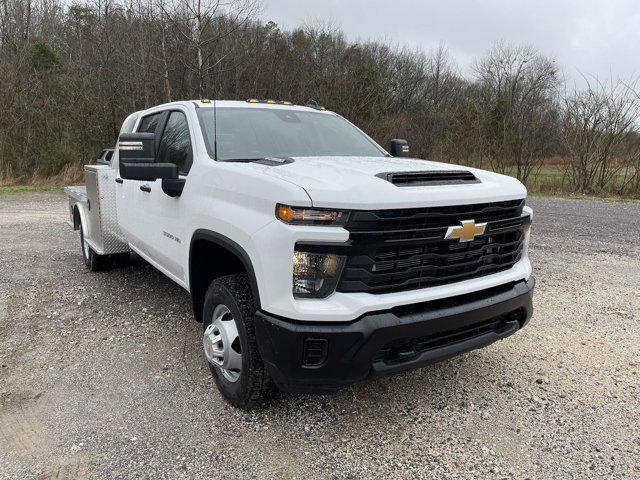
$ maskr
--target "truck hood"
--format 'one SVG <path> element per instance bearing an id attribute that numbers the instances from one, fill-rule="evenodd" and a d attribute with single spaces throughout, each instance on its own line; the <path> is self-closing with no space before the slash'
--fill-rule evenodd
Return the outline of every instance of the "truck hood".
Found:
<path id="1" fill-rule="evenodd" d="M 526 194 L 526 188 L 514 178 L 482 170 L 455 165 L 416 159 L 382 157 L 294 157 L 293 162 L 275 166 L 252 164 L 250 165 L 267 175 L 298 185 L 306 191 L 315 207 L 334 207 L 354 209 L 375 209 L 464 204 L 500 201 L 524 198 Z M 461 170 L 472 172 L 480 182 L 476 183 L 446 185 L 410 186 L 399 186 L 375 175 L 387 173 L 441 171 Z"/>

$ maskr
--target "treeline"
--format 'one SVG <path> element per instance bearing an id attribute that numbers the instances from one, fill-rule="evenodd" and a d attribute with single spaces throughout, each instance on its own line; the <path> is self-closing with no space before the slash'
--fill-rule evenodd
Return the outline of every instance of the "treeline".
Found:
<path id="1" fill-rule="evenodd" d="M 259 5 L 253 0 L 101 0 L 88 3 L 65 4 L 57 0 L 0 0 L 0 182 L 64 175 L 73 176 L 104 147 L 113 145 L 122 121 L 130 112 L 173 100 L 209 97 L 222 99 L 277 98 L 304 104 L 311 98 L 352 120 L 383 145 L 396 136 L 409 139 L 413 154 L 435 160 L 479 166 L 515 175 L 535 189 L 640 196 L 640 137 L 638 129 L 640 99 L 634 84 L 588 79 L 586 88 L 567 88 L 557 63 L 528 47 L 497 44 L 475 63 L 472 76 L 463 78 L 443 45 L 428 52 L 399 49 L 378 42 L 352 43 L 337 29 L 307 26 L 290 31 L 256 20 Z"/>

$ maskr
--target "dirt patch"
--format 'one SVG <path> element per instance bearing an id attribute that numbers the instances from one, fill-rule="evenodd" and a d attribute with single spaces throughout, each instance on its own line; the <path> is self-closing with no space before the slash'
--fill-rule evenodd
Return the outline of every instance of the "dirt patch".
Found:
<path id="1" fill-rule="evenodd" d="M 432 366 L 355 386 L 330 397 L 279 395 L 267 410 L 242 413 L 228 406 L 218 395 L 201 352 L 201 326 L 193 322 L 189 294 L 143 262 L 107 272 L 89 273 L 82 266 L 77 235 L 67 225 L 65 198 L 58 195 L 23 194 L 0 198 L 0 478 L 208 478 L 215 476 L 234 478 L 532 478 L 636 478 L 640 476 L 640 237 L 640 205 L 538 199 L 529 201 L 535 212 L 531 253 L 537 281 L 534 316 L 525 330 L 489 347 Z"/>

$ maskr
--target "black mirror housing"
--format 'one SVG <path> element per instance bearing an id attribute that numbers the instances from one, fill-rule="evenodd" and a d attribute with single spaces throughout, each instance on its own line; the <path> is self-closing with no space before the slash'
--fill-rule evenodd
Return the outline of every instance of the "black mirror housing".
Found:
<path id="1" fill-rule="evenodd" d="M 118 139 L 117 150 L 118 148 L 120 162 L 131 163 L 151 163 L 155 161 L 155 134 L 151 133 L 129 133 L 127 134 L 121 134 Z"/>
<path id="2" fill-rule="evenodd" d="M 130 180 L 153 181 L 159 179 L 178 179 L 178 169 L 175 164 L 167 163 L 155 163 L 155 135 L 152 133 L 129 133 L 119 135 L 117 148 L 119 153 L 119 170 L 121 178 Z"/>
<path id="3" fill-rule="evenodd" d="M 185 185 L 185 180 L 180 178 L 175 179 L 162 179 L 162 189 L 165 194 L 171 197 L 178 197 L 181 195 Z"/>
<path id="4" fill-rule="evenodd" d="M 390 152 L 393 157 L 408 157 L 410 153 L 408 141 L 404 139 L 392 139 L 391 142 Z"/>
<path id="5" fill-rule="evenodd" d="M 178 169 L 175 164 L 167 163 L 137 163 L 122 162 L 121 158 L 119 166 L 119 170 L 121 178 L 130 180 L 153 181 L 159 179 L 178 179 Z"/>

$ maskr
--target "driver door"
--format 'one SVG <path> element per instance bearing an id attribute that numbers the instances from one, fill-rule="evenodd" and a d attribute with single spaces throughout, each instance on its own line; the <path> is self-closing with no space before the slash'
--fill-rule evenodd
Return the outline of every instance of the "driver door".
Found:
<path id="1" fill-rule="evenodd" d="M 120 226 L 127 238 L 132 249 L 151 262 L 147 246 L 152 225 L 149 220 L 150 199 L 148 195 L 143 195 L 141 188 L 147 189 L 149 182 L 129 179 L 118 179 L 118 192 L 117 213 Z M 142 117 L 135 131 L 137 133 L 155 133 L 155 152 L 159 141 L 159 137 L 167 112 L 156 112 Z"/>
<path id="2" fill-rule="evenodd" d="M 181 285 L 186 286 L 185 270 L 183 266 L 189 246 L 188 240 L 184 238 L 184 218 L 182 214 L 183 204 L 181 196 L 171 197 L 163 192 L 161 179 L 153 181 L 124 181 L 132 184 L 131 196 L 134 201 L 130 203 L 128 229 L 135 242 L 132 246 L 148 261 Z M 156 134 L 157 144 L 155 161 L 159 163 L 172 163 L 178 166 L 180 178 L 186 179 L 193 160 L 192 142 L 186 113 L 180 110 L 160 112 L 157 125 L 153 129 Z M 137 132 L 148 131 L 144 128 L 152 128 L 152 122 L 146 123 L 144 117 Z"/>
<path id="3" fill-rule="evenodd" d="M 149 204 L 148 213 L 148 220 L 152 225 L 152 232 L 149 248 L 163 270 L 181 284 L 186 287 L 186 283 L 184 264 L 188 255 L 189 239 L 185 237 L 185 225 L 183 196 L 171 197 L 162 191 L 162 179 L 148 182 L 151 190 L 148 194 Z M 171 163 L 177 165 L 180 177 L 186 180 L 193 160 L 193 150 L 187 115 L 182 110 L 171 110 L 167 114 L 160 137 L 156 158 L 157 163 Z M 186 192 L 188 181 L 185 185 Z"/>

